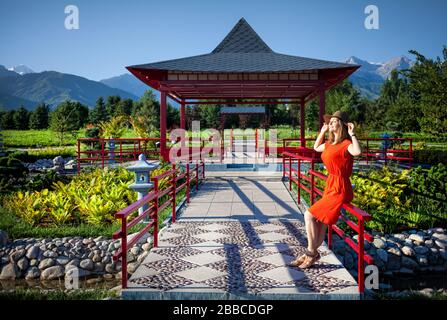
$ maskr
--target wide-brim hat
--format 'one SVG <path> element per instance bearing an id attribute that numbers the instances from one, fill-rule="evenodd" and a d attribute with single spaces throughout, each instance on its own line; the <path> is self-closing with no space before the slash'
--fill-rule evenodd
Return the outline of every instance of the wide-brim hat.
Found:
<path id="1" fill-rule="evenodd" d="M 348 119 L 348 114 L 344 112 L 340 111 L 337 111 L 333 113 L 335 114 L 329 115 L 331 114 L 326 114 L 323 116 L 326 124 L 329 124 L 330 119 L 334 117 L 339 119 L 343 122 L 341 123 L 347 124 L 349 120 Z"/>

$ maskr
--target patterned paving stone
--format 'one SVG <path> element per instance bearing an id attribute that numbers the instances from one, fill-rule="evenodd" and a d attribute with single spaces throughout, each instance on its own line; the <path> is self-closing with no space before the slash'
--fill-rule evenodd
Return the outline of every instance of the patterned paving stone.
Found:
<path id="1" fill-rule="evenodd" d="M 275 178 L 265 179 L 265 183 L 244 178 L 225 177 L 221 179 L 213 178 L 211 183 L 206 182 L 198 194 L 200 201 L 194 203 L 194 196 L 190 205 L 183 209 L 176 223 L 169 226 L 160 237 L 159 247 L 152 249 L 142 264 L 129 280 L 129 288 L 145 288 L 154 292 L 196 293 L 207 292 L 242 294 L 297 294 L 356 294 L 357 288 L 355 281 L 344 268 L 335 255 L 325 247 L 318 249 L 322 257 L 313 267 L 303 270 L 286 266 L 289 261 L 303 254 L 307 245 L 305 226 L 300 213 L 292 199 L 288 199 L 285 189 Z M 211 222 L 207 219 L 212 200 L 223 190 L 228 194 L 232 194 L 232 201 L 218 203 L 224 214 Z M 257 205 L 272 216 L 261 213 L 254 214 Z M 210 202 L 205 202 L 208 195 Z M 226 212 L 232 213 L 225 217 Z M 276 203 L 271 201 L 276 198 Z"/>
<path id="2" fill-rule="evenodd" d="M 293 269 L 288 267 L 282 266 L 283 267 L 278 267 L 274 269 L 262 272 L 257 275 L 259 276 L 273 280 L 282 283 L 290 283 L 294 281 L 298 281 L 302 279 L 306 276 L 304 272 Z"/>
<path id="3" fill-rule="evenodd" d="M 198 265 L 203 265 L 211 263 L 220 261 L 225 260 L 225 258 L 221 256 L 209 253 L 202 253 L 197 255 L 189 256 L 183 258 L 181 259 Z"/>
<path id="4" fill-rule="evenodd" d="M 201 267 L 194 268 L 175 273 L 174 276 L 179 276 L 186 279 L 190 281 L 198 282 L 202 282 L 208 280 L 225 275 L 225 273 L 216 270 L 205 266 L 201 266 Z"/>

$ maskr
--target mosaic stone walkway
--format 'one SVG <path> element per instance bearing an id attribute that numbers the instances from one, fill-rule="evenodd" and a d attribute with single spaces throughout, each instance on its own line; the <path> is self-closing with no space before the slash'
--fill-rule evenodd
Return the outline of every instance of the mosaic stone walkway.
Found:
<path id="1" fill-rule="evenodd" d="M 152 249 L 144 261 L 129 280 L 128 289 L 123 290 L 123 298 L 128 299 L 323 299 L 359 299 L 356 282 L 331 251 L 324 246 L 319 249 L 322 257 L 312 268 L 303 270 L 287 266 L 288 262 L 304 252 L 307 243 L 302 215 L 279 178 L 245 177 L 208 178 L 190 204 L 182 210 L 178 221 L 161 231 L 159 239 L 159 247 Z"/>

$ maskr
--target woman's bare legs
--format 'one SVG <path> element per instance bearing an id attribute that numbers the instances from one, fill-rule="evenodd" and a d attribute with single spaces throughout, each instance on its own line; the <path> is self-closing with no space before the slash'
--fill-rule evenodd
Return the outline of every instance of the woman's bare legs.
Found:
<path id="1" fill-rule="evenodd" d="M 321 222 L 317 221 L 318 225 L 318 234 L 317 239 L 315 243 L 315 247 L 318 249 L 321 245 L 325 239 L 327 229 L 327 225 Z"/>
<path id="2" fill-rule="evenodd" d="M 320 228 L 318 224 L 319 223 L 308 210 L 306 210 L 304 216 L 305 220 L 305 224 L 307 236 L 308 244 L 307 250 L 312 254 L 316 254 L 317 245 L 318 239 L 319 241 L 319 236 Z"/>

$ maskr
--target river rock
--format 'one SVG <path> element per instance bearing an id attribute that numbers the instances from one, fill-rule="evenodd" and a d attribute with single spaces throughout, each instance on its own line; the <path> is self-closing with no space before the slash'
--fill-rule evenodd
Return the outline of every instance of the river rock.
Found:
<path id="1" fill-rule="evenodd" d="M 65 276 L 65 280 L 70 282 L 71 283 L 72 283 L 80 278 L 83 278 L 88 276 L 91 275 L 91 272 L 87 270 L 81 268 L 75 267 L 73 267 L 66 271 Z"/>
<path id="2" fill-rule="evenodd" d="M 447 247 L 447 241 L 443 240 L 435 240 L 435 243 L 438 247 L 442 249 L 446 249 Z"/>
<path id="3" fill-rule="evenodd" d="M 133 247 L 130 251 L 133 255 L 137 256 L 140 252 L 141 251 L 139 247 Z"/>
<path id="4" fill-rule="evenodd" d="M 402 241 L 404 241 L 406 238 L 407 237 L 403 234 L 394 234 L 393 237 Z"/>
<path id="5" fill-rule="evenodd" d="M 408 246 L 413 247 L 413 241 L 411 239 L 407 238 L 406 240 L 405 238 L 404 244 Z"/>
<path id="6" fill-rule="evenodd" d="M 69 263 L 69 261 L 70 261 L 68 257 L 64 256 L 59 256 L 56 260 L 56 261 L 59 265 L 63 265 L 63 266 Z"/>
<path id="7" fill-rule="evenodd" d="M 28 268 L 29 264 L 28 258 L 24 257 L 20 259 L 17 263 L 18 268 L 23 271 L 24 271 Z"/>
<path id="8" fill-rule="evenodd" d="M 36 268 L 38 264 L 38 260 L 36 259 L 31 259 L 29 263 L 29 266 L 34 267 L 32 266 L 36 266 Z"/>
<path id="9" fill-rule="evenodd" d="M 55 264 L 55 260 L 51 258 L 47 258 L 43 260 L 39 263 L 39 266 L 38 266 L 40 270 L 43 270 L 52 266 Z"/>
<path id="10" fill-rule="evenodd" d="M 389 248 L 387 251 L 388 253 L 393 254 L 397 256 L 401 256 L 402 254 L 399 248 L 398 248 L 392 247 L 394 248 Z"/>
<path id="11" fill-rule="evenodd" d="M 428 264 L 428 260 L 426 256 L 417 256 L 417 262 L 418 262 L 420 266 L 427 266 Z"/>
<path id="12" fill-rule="evenodd" d="M 377 255 L 382 261 L 386 263 L 388 260 L 388 254 L 385 250 L 381 249 L 378 249 L 376 253 L 377 253 Z"/>
<path id="13" fill-rule="evenodd" d="M 386 248 L 386 242 L 379 238 L 375 238 L 373 243 L 376 248 L 381 249 L 382 249 Z"/>
<path id="14" fill-rule="evenodd" d="M 33 266 L 28 269 L 25 275 L 25 279 L 27 280 L 31 280 L 36 279 L 40 277 L 40 270 L 35 266 Z"/>
<path id="15" fill-rule="evenodd" d="M 404 255 L 412 257 L 416 255 L 414 249 L 409 246 L 405 246 L 401 248 L 401 252 L 402 251 Z"/>
<path id="16" fill-rule="evenodd" d="M 25 256 L 26 252 L 26 250 L 25 249 L 21 249 L 16 251 L 11 254 L 10 255 L 10 261 L 13 263 L 15 263 L 23 257 Z"/>
<path id="17" fill-rule="evenodd" d="M 150 243 L 146 243 L 142 245 L 142 249 L 145 251 L 150 251 L 150 250 L 152 246 Z"/>
<path id="18" fill-rule="evenodd" d="M 424 241 L 424 237 L 422 235 L 418 234 L 412 234 L 409 236 L 409 240 L 410 239 L 418 243 L 423 243 Z"/>
<path id="19" fill-rule="evenodd" d="M 447 234 L 441 233 L 434 233 L 432 236 L 432 238 L 436 238 L 438 240 L 442 240 L 447 241 Z"/>
<path id="20" fill-rule="evenodd" d="M 397 270 L 401 268 L 401 260 L 399 256 L 393 254 L 389 254 L 388 256 L 388 260 L 386 266 L 388 270 Z"/>
<path id="21" fill-rule="evenodd" d="M 1 274 L 0 272 L 0 280 L 13 280 L 19 277 L 20 277 L 20 273 L 17 267 L 14 263 L 10 263 L 3 267 Z"/>
<path id="22" fill-rule="evenodd" d="M 96 254 L 92 257 L 92 261 L 95 262 L 100 262 L 102 259 L 100 254 Z"/>
<path id="23" fill-rule="evenodd" d="M 55 258 L 59 255 L 57 253 L 51 250 L 46 250 L 43 254 L 44 257 L 49 258 Z"/>
<path id="24" fill-rule="evenodd" d="M 92 271 L 94 268 L 94 264 L 92 260 L 90 259 L 85 259 L 80 262 L 80 267 L 87 270 Z"/>
<path id="25" fill-rule="evenodd" d="M 58 279 L 64 276 L 64 268 L 61 266 L 54 266 L 47 268 L 43 271 L 42 270 L 41 277 L 40 275 L 41 280 L 51 280 Z"/>
<path id="26" fill-rule="evenodd" d="M 35 245 L 33 246 L 32 246 L 27 250 L 26 257 L 29 259 L 36 259 L 39 255 L 40 250 L 39 246 Z"/>
<path id="27" fill-rule="evenodd" d="M 403 258 L 402 256 L 402 261 L 401 261 L 403 266 L 412 270 L 417 270 L 419 267 L 418 263 L 412 259 L 404 256 Z"/>
<path id="28" fill-rule="evenodd" d="M 102 263 L 107 264 L 110 262 L 111 262 L 111 258 L 110 255 L 105 255 L 101 260 Z"/>
<path id="29" fill-rule="evenodd" d="M 429 250 L 427 247 L 421 246 L 416 246 L 414 249 L 414 250 L 418 255 L 422 255 L 426 254 Z"/>
<path id="30" fill-rule="evenodd" d="M 129 274 L 133 274 L 137 269 L 139 265 L 139 263 L 135 262 L 131 263 L 129 263 L 127 267 L 127 270 Z"/>
<path id="31" fill-rule="evenodd" d="M 105 265 L 105 271 L 108 273 L 115 273 L 114 266 L 114 264 L 113 263 L 109 263 Z"/>

